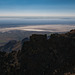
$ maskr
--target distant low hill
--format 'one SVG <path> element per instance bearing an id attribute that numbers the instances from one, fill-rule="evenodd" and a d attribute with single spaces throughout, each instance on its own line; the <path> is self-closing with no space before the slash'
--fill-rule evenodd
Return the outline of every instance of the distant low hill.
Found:
<path id="1" fill-rule="evenodd" d="M 25 38 L 21 41 L 12 40 L 7 43 L 3 46 L 0 47 L 0 51 L 4 52 L 8 52 L 9 53 L 13 51 L 17 51 L 21 50 L 22 45 L 25 41 L 29 41 L 29 38 Z"/>

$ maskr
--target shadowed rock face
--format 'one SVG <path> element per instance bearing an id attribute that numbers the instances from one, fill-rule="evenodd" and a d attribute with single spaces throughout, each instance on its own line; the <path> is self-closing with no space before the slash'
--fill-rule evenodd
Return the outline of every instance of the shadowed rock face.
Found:
<path id="1" fill-rule="evenodd" d="M 5 74 L 10 75 L 15 75 L 13 74 L 18 75 L 64 75 L 73 74 L 75 71 L 75 30 L 71 30 L 70 32 L 63 34 L 52 34 L 50 37 L 50 39 L 47 39 L 47 35 L 40 35 L 34 34 L 31 36 L 30 37 L 30 41 L 28 40 L 29 41 L 24 41 L 24 43 L 23 43 L 21 51 L 17 51 L 16 53 L 16 51 L 9 53 L 0 52 L 0 60 L 1 58 L 0 63 L 2 64 L 0 68 L 0 74 L 7 75 Z"/>
<path id="2" fill-rule="evenodd" d="M 45 35 L 33 34 L 34 35 L 30 36 L 30 41 L 35 42 L 42 42 L 47 40 L 47 35 Z"/>

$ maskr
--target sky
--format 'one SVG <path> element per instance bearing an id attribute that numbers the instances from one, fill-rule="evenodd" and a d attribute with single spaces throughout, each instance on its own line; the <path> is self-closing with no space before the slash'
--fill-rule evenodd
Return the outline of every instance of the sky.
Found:
<path id="1" fill-rule="evenodd" d="M 0 0 L 0 16 L 46 16 L 50 17 L 48 16 L 53 17 L 57 17 L 61 16 L 68 17 L 75 17 L 75 0 Z"/>

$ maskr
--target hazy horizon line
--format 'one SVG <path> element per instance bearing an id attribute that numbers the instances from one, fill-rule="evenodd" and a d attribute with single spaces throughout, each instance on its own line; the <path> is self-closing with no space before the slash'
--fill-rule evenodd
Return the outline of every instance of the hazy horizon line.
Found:
<path id="1" fill-rule="evenodd" d="M 0 16 L 0 18 L 59 18 L 66 19 L 75 18 L 75 16 L 70 16 L 72 17 L 68 16 L 67 17 L 65 16 L 54 16 L 56 17 L 52 16 Z"/>

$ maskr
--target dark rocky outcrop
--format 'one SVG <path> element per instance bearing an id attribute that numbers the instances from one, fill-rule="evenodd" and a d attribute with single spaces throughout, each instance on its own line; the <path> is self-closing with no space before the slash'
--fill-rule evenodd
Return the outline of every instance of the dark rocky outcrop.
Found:
<path id="1" fill-rule="evenodd" d="M 44 35 L 34 34 L 31 36 L 30 37 L 30 42 L 29 40 L 24 42 L 22 46 L 22 49 L 18 51 L 14 51 L 10 53 L 0 52 L 0 74 L 3 75 L 70 75 L 75 73 L 75 30 L 71 30 L 70 32 L 62 34 L 52 34 L 49 39 L 47 39 L 47 35 Z"/>

